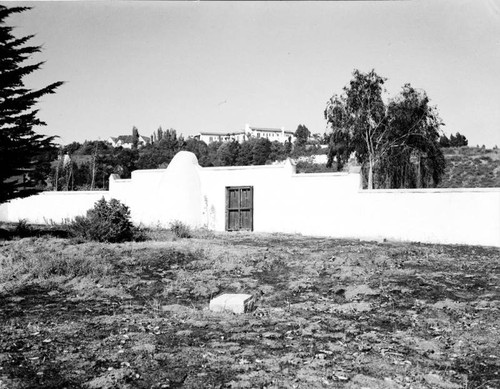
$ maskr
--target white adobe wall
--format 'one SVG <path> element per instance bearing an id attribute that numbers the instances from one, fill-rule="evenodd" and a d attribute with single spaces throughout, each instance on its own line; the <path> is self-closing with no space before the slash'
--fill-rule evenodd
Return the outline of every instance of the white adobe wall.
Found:
<path id="1" fill-rule="evenodd" d="M 500 247 L 500 188 L 464 189 L 424 189 L 402 190 L 360 190 L 360 174 L 335 173 L 331 174 L 294 174 L 294 168 L 289 163 L 284 166 L 268 166 L 213 168 L 202 168 L 200 172 L 202 185 L 203 205 L 202 223 L 211 229 L 221 231 L 225 230 L 225 186 L 254 186 L 254 230 L 261 232 L 286 232 L 310 235 L 379 240 L 383 238 L 400 241 L 415 241 L 431 243 L 484 245 Z"/>
<path id="2" fill-rule="evenodd" d="M 291 224 L 297 232 L 309 235 L 329 236 L 343 238 L 354 238 L 378 240 L 383 238 L 400 241 L 414 241 L 431 243 L 484 245 L 500 247 L 500 188 L 482 189 L 449 189 L 375 190 L 371 191 L 356 189 L 355 180 L 339 182 L 338 190 L 321 178 L 295 176 L 292 180 L 296 198 L 313 199 L 307 207 L 297 208 L 295 214 L 299 222 Z"/>
<path id="3" fill-rule="evenodd" d="M 200 169 L 203 200 L 202 225 L 222 232 L 225 228 L 225 186 L 254 186 L 254 230 L 261 232 L 284 232 L 343 238 L 354 238 L 378 240 L 383 238 L 400 241 L 415 241 L 433 243 L 468 244 L 500 247 L 500 188 L 466 189 L 424 189 L 402 190 L 360 190 L 360 174 L 335 173 L 331 174 L 295 174 L 294 167 L 288 163 L 284 166 L 224 167 Z"/>
<path id="4" fill-rule="evenodd" d="M 358 231 L 359 236 L 385 238 L 400 240 L 450 244 L 470 244 L 500 247 L 500 188 L 478 188 L 476 189 L 457 189 L 393 190 L 361 191 L 358 195 L 358 206 L 364 223 Z"/>
<path id="5" fill-rule="evenodd" d="M 289 194 L 287 190 L 290 179 L 295 170 L 293 166 L 289 164 L 278 166 L 273 165 L 259 166 L 253 166 L 204 168 L 200 168 L 200 177 L 202 193 L 202 226 L 219 231 L 225 231 L 225 206 L 226 186 L 254 186 L 254 230 L 263 232 L 276 231 L 281 231 L 288 225 L 287 215 L 284 211 L 289 201 L 288 198 Z"/>
<path id="6" fill-rule="evenodd" d="M 93 207 L 95 203 L 103 197 L 109 200 L 109 192 L 105 191 L 79 191 L 77 192 L 43 192 L 38 195 L 20 199 L 15 199 L 0 205 L 0 220 L 14 222 L 24 219 L 33 224 L 46 224 L 51 222 L 60 223 L 70 220 L 77 216 L 85 215 L 87 210 Z"/>
<path id="7" fill-rule="evenodd" d="M 356 225 L 359 221 L 355 209 L 356 197 L 360 188 L 360 178 L 359 174 L 338 173 L 334 174 L 321 174 L 297 174 L 292 177 L 290 183 L 290 193 L 294 193 L 289 206 L 293 213 L 293 219 L 289 224 L 287 232 L 324 236 L 345 237 L 356 237 L 355 231 Z"/>
<path id="8" fill-rule="evenodd" d="M 109 191 L 43 192 L 37 195 L 22 199 L 16 199 L 0 205 L 0 220 L 14 222 L 24 219 L 31 223 L 38 223 L 61 222 L 81 215 L 85 215 L 87 210 L 92 208 L 97 200 L 103 197 L 107 199 L 116 198 L 130 207 L 132 220 L 137 224 L 155 227 L 168 227 L 173 220 L 180 220 L 194 227 L 202 227 L 202 201 L 200 175 L 200 167 L 194 154 L 187 152 L 180 152 L 174 158 L 167 169 L 141 170 L 132 172 L 132 179 L 121 179 L 116 175 L 110 176 Z"/>
<path id="9" fill-rule="evenodd" d="M 110 197 L 118 199 L 125 204 L 130 207 L 132 220 L 138 224 L 153 225 L 157 222 L 160 216 L 155 214 L 155 204 L 157 200 L 158 185 L 161 177 L 166 169 L 154 169 L 150 170 L 141 170 L 132 172 L 132 179 L 120 179 L 115 175 L 111 176 L 109 182 L 109 189 Z"/>
<path id="10" fill-rule="evenodd" d="M 208 228 L 223 231 L 225 227 L 225 186 L 254 186 L 254 230 L 261 232 L 275 232 L 308 233 L 305 231 L 329 231 L 323 225 L 323 216 L 324 210 L 315 210 L 318 206 L 332 204 L 332 196 L 336 196 L 341 199 L 345 199 L 359 188 L 359 176 L 345 173 L 321 174 L 295 174 L 295 167 L 288 162 L 284 165 L 244 167 L 210 168 L 202 169 L 202 192 L 204 199 L 204 208 L 203 220 Z"/>
<path id="11" fill-rule="evenodd" d="M 202 206 L 201 199 L 201 186 L 199 174 L 201 168 L 198 164 L 197 158 L 192 152 L 180 151 L 172 160 L 167 169 L 141 170 L 132 172 L 131 179 L 119 179 L 115 176 L 110 177 L 110 196 L 121 201 L 130 207 L 133 221 L 138 224 L 155 227 L 168 227 L 170 223 L 176 220 L 182 221 L 194 227 L 201 227 L 201 210 Z"/>
<path id="12" fill-rule="evenodd" d="M 194 227 L 202 226 L 222 232 L 225 228 L 225 192 L 227 186 L 254 186 L 254 230 L 258 232 L 284 232 L 344 238 L 377 239 L 387 238 L 393 240 L 495 246 L 500 247 L 500 188 L 482 189 L 425 189 L 403 190 L 360 190 L 360 174 L 335 173 L 331 174 L 295 174 L 295 167 L 288 162 L 284 165 L 268 166 L 200 168 L 193 153 L 179 152 L 166 169 L 134 171 L 131 179 L 124 180 L 111 176 L 109 192 L 47 192 L 24 199 L 17 199 L 0 206 L 0 220 L 15 222 L 22 218 L 34 223 L 56 222 L 82 214 L 102 197 L 119 199 L 130 207 L 133 221 L 148 226 L 167 226 L 172 220 L 180 220 Z"/>

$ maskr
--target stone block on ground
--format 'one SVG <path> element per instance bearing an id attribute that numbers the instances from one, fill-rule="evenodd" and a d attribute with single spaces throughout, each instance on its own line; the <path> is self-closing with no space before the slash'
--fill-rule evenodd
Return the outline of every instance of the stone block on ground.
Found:
<path id="1" fill-rule="evenodd" d="M 210 301 L 209 309 L 214 312 L 220 312 L 227 311 L 235 313 L 244 313 L 253 310 L 254 306 L 254 297 L 250 294 L 223 294 L 218 296 Z"/>

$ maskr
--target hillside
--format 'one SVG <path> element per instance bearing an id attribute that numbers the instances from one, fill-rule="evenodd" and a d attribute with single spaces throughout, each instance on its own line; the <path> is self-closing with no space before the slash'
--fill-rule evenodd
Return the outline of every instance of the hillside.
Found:
<path id="1" fill-rule="evenodd" d="M 443 188 L 455 188 L 494 187 L 500 187 L 500 149 L 486 149 L 474 147 L 463 147 L 461 148 L 448 148 L 442 149 L 446 159 L 446 167 L 445 174 L 442 181 L 438 187 Z"/>
<path id="2" fill-rule="evenodd" d="M 442 148 L 446 161 L 446 166 L 445 173 L 438 188 L 477 188 L 500 187 L 500 149 L 487 149 L 479 147 L 461 147 L 457 148 Z M 313 156 L 296 157 L 297 173 L 308 173 L 329 172 L 336 171 L 335 167 L 327 170 L 325 161 L 319 158 L 326 159 L 326 155 L 313 155 Z M 352 160 L 352 165 L 357 165 L 356 161 Z"/>

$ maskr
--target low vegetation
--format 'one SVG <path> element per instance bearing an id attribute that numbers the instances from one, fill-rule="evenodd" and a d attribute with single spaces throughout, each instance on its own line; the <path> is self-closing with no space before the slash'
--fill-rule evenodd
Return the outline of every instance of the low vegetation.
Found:
<path id="1" fill-rule="evenodd" d="M 500 320 L 500 250 L 491 248 L 349 241 L 274 234 L 218 234 L 205 231 L 191 231 L 192 239 L 180 239 L 171 231 L 153 231 L 146 242 L 114 243 L 76 242 L 47 235 L 0 240 L 0 387 L 13 389 L 30 387 L 43 388 L 284 388 L 496 388 L 500 386 Z M 251 293 L 257 297 L 256 310 L 246 314 L 212 313 L 207 309 L 210 298 L 224 292 Z"/>
<path id="2" fill-rule="evenodd" d="M 133 225 L 130 215 L 130 209 L 118 200 L 112 199 L 108 202 L 103 198 L 97 201 L 92 209 L 88 210 L 86 216 L 78 216 L 68 225 L 68 229 L 71 235 L 82 240 L 114 243 L 121 242 L 142 240 L 143 236 L 141 231 Z"/>
<path id="3" fill-rule="evenodd" d="M 177 220 L 170 223 L 170 230 L 174 235 L 175 237 L 180 238 L 191 238 L 192 236 L 191 230 L 189 226 L 184 223 L 180 221 Z"/>
<path id="4" fill-rule="evenodd" d="M 446 166 L 442 181 L 439 186 L 442 188 L 471 188 L 500 187 L 500 150 L 475 147 L 465 147 L 461 148 L 455 148 L 443 149 L 446 162 Z"/>

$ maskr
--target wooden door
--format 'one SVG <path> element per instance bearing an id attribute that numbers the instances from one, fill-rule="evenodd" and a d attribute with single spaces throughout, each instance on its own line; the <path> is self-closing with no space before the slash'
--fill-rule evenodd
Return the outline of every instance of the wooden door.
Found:
<path id="1" fill-rule="evenodd" d="M 253 187 L 249 186 L 245 186 L 241 187 L 226 187 L 226 231 L 238 231 L 240 230 L 253 231 Z"/>

